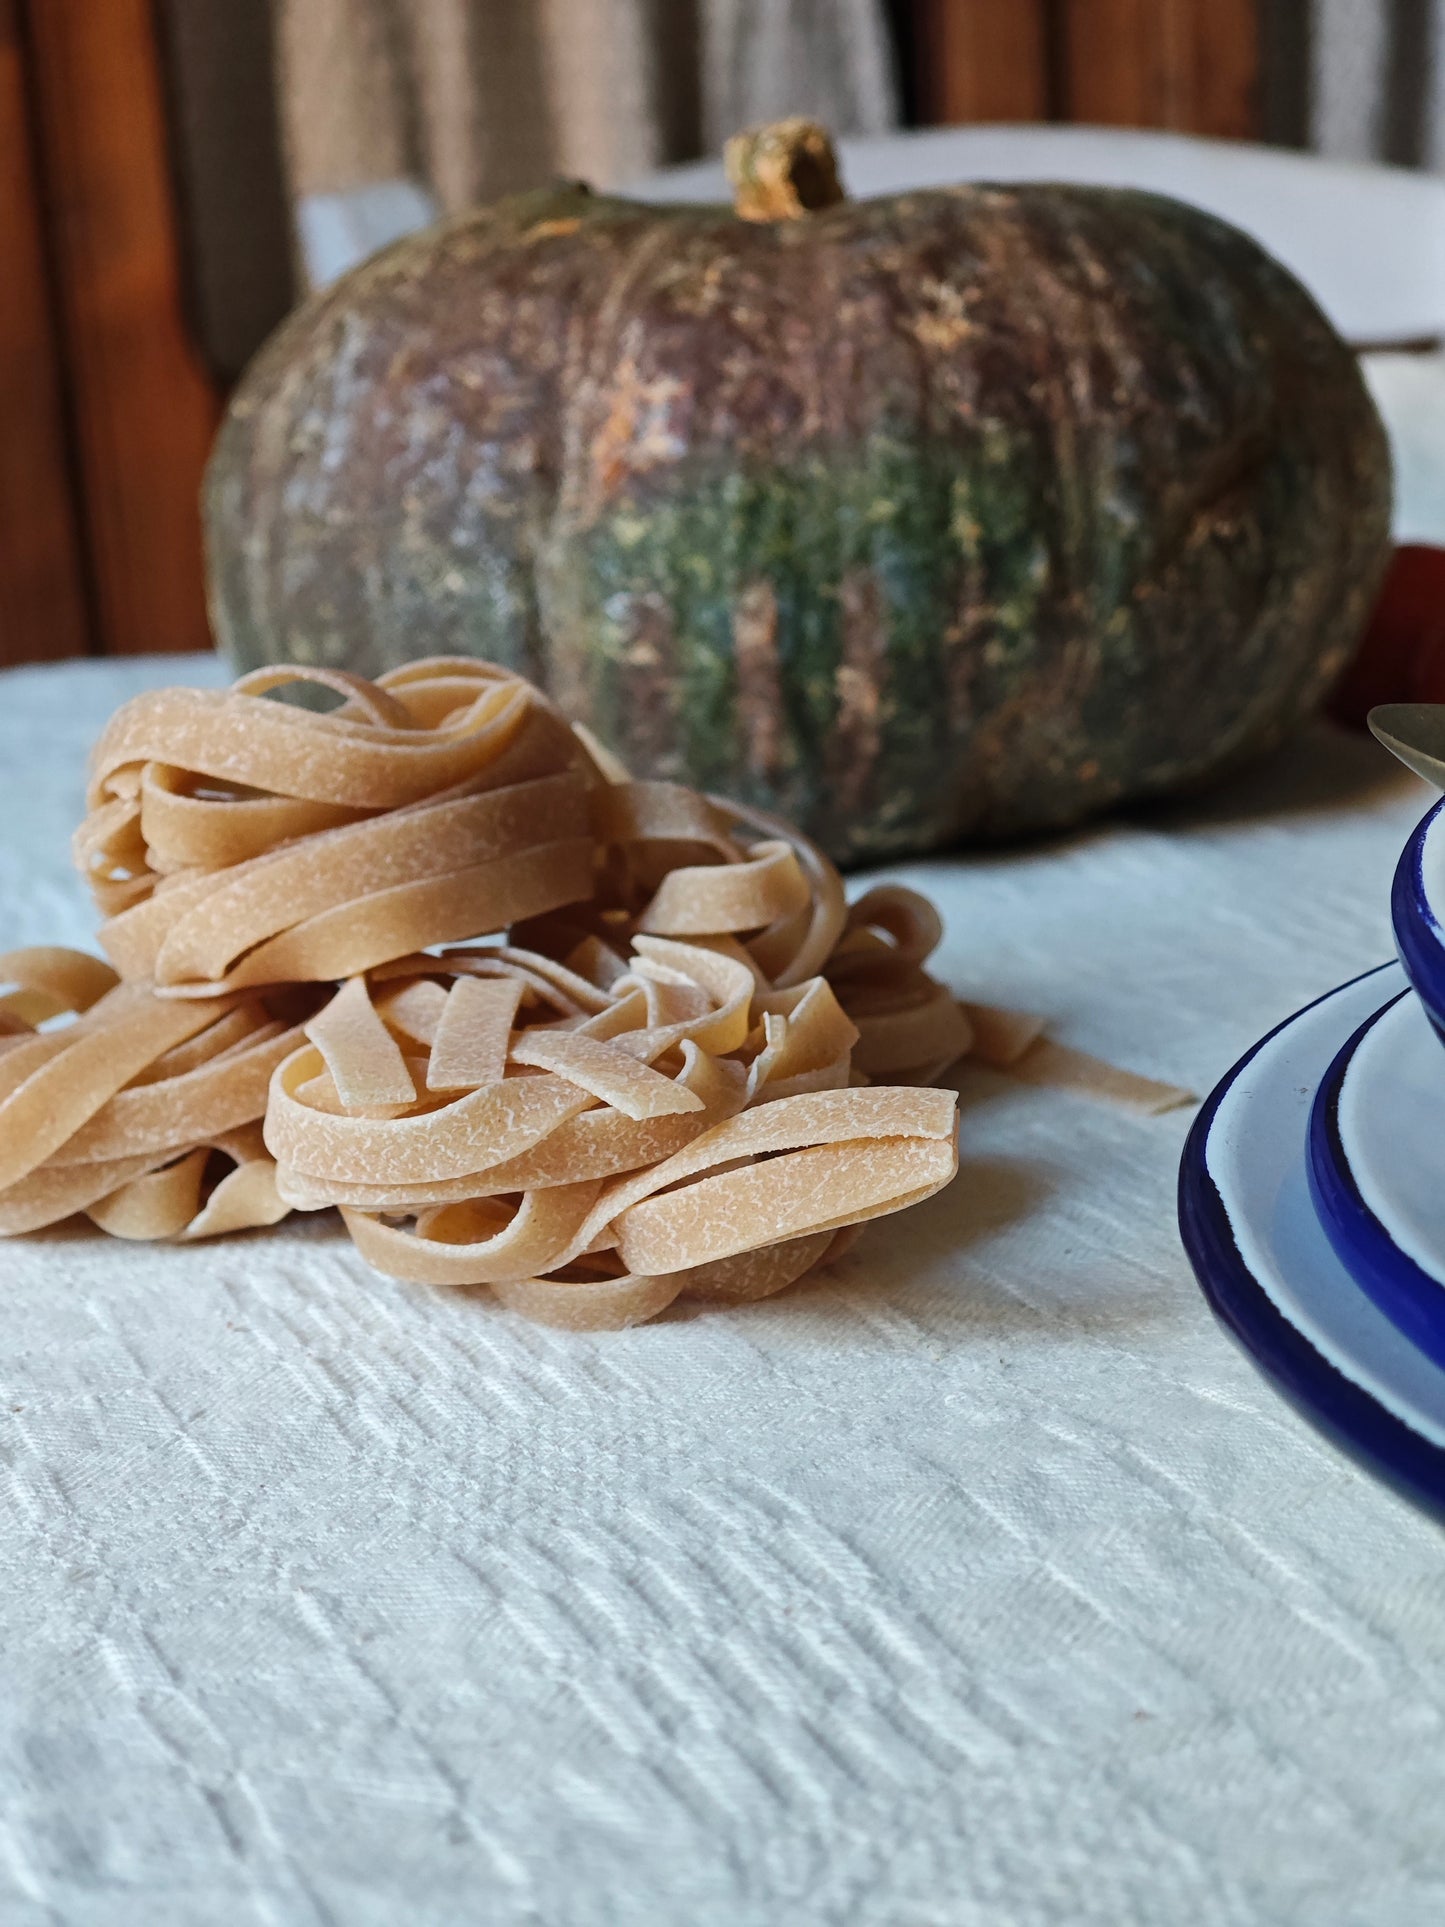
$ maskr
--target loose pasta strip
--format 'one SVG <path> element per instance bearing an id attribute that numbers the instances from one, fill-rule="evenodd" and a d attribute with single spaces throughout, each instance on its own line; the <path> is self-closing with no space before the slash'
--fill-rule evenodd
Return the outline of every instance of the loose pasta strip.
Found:
<path id="1" fill-rule="evenodd" d="M 523 1036 L 512 1046 L 512 1062 L 555 1072 L 631 1119 L 641 1120 L 704 1108 L 700 1099 L 614 1044 L 577 1032 L 542 1031 Z"/>
<path id="2" fill-rule="evenodd" d="M 488 1087 L 501 1082 L 505 1074 L 509 1042 L 525 985 L 519 976 L 489 978 L 459 975 L 444 997 L 430 1045 L 426 1084 L 430 1090 L 451 1091 Z"/>
<path id="3" fill-rule="evenodd" d="M 371 1002 L 363 977 L 351 978 L 306 1026 L 307 1039 L 320 1051 L 341 1106 L 351 1112 L 373 1113 L 379 1108 L 403 1108 L 414 1103 L 418 1094 L 399 1042 L 378 1015 Z"/>
<path id="4" fill-rule="evenodd" d="M 853 1053 L 859 1037 L 858 1030 L 841 1007 L 826 980 L 817 978 L 795 988 L 770 993 L 755 1000 L 762 1011 L 763 1041 L 749 1069 L 749 1102 L 768 1102 L 817 1090 L 845 1088 L 853 1079 Z"/>
<path id="5" fill-rule="evenodd" d="M 0 982 L 15 986 L 0 995 L 0 1013 L 16 1032 L 27 1031 L 55 1016 L 88 1010 L 119 982 L 115 971 L 102 960 L 74 950 L 50 945 L 0 954 Z"/>
<path id="6" fill-rule="evenodd" d="M 191 1238 L 277 1222 L 287 1211 L 275 1187 L 275 1163 L 265 1151 L 259 1130 L 272 1074 L 302 1040 L 296 996 L 233 998 L 192 1005 L 165 1001 L 140 986 L 117 984 L 109 967 L 80 953 L 38 948 L 0 956 L 9 1012 L 30 1011 L 33 1017 L 0 1047 L 0 1234 L 36 1230 L 82 1211 L 117 1236 Z M 72 1021 L 42 1031 L 33 1026 L 68 1015 Z"/>
<path id="7" fill-rule="evenodd" d="M 185 1242 L 271 1225 L 285 1217 L 289 1209 L 278 1193 L 274 1166 L 261 1141 L 259 1126 L 252 1125 L 236 1132 L 217 1134 L 213 1140 L 127 1182 L 83 1208 L 94 1223 L 115 1237 L 146 1241 L 169 1239 Z"/>

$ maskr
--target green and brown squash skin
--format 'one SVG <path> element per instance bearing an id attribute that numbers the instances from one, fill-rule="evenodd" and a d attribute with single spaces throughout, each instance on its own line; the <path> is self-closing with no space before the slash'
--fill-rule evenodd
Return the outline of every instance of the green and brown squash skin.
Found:
<path id="1" fill-rule="evenodd" d="M 1189 785 L 1267 745 L 1317 704 L 1358 637 L 1389 552 L 1390 466 L 1385 436 L 1352 356 L 1302 287 L 1247 237 L 1194 209 L 1143 193 L 1058 186 L 971 186 L 848 204 L 775 224 L 739 220 L 727 209 L 650 207 L 566 185 L 502 202 L 396 244 L 296 314 L 259 355 L 233 402 L 208 471 L 206 514 L 216 636 L 240 669 L 291 657 L 373 672 L 422 653 L 475 653 L 528 673 L 642 774 L 678 777 L 785 813 L 846 862 L 1067 825 L 1113 802 Z"/>

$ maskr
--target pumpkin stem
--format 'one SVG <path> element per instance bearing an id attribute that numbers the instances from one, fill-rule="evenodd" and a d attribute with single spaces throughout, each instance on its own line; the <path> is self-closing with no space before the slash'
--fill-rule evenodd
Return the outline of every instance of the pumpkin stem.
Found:
<path id="1" fill-rule="evenodd" d="M 796 219 L 809 212 L 831 207 L 847 199 L 839 177 L 835 150 L 827 130 L 815 121 L 794 117 L 743 131 L 727 141 L 724 159 L 737 213 L 743 219 L 760 222 Z"/>

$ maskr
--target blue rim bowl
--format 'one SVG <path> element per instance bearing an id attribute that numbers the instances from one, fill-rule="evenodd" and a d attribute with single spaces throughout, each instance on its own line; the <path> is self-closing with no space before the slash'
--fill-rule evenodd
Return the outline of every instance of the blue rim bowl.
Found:
<path id="1" fill-rule="evenodd" d="M 1317 1219 L 1335 1253 L 1355 1282 L 1397 1328 L 1435 1363 L 1445 1367 L 1445 1289 L 1397 1245 L 1362 1197 L 1343 1143 L 1339 1113 L 1342 1088 L 1357 1051 L 1376 1024 L 1400 1001 L 1396 999 L 1371 1015 L 1338 1052 L 1316 1092 L 1311 1108 L 1306 1147 L 1307 1181 Z"/>
<path id="2" fill-rule="evenodd" d="M 1445 1041 L 1445 798 L 1425 816 L 1406 842 L 1395 871 L 1391 895 L 1391 917 L 1398 955 L 1411 985 L 1423 1005 L 1437 1034 Z"/>

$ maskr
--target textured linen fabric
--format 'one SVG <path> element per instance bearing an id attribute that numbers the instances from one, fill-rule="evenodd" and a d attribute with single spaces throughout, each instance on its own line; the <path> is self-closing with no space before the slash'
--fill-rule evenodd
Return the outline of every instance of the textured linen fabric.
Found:
<path id="1" fill-rule="evenodd" d="M 416 1289 L 370 1275 L 329 1218 L 195 1249 L 140 1248 L 74 1229 L 0 1245 L 5 1521 L 0 1540 L 0 1917 L 8 1927 L 196 1927 L 196 1923 L 758 1927 L 1412 1923 L 1443 1917 L 1445 1868 L 1438 1790 L 1445 1694 L 1445 1551 L 1439 1530 L 1318 1441 L 1213 1325 L 1176 1242 L 1173 1177 L 1189 1114 L 1154 1120 L 968 1072 L 958 1184 L 908 1217 L 874 1227 L 831 1278 L 774 1302 L 588 1337 L 536 1328 L 479 1294 Z M 1395 852 L 1429 796 L 1368 743 L 1321 730 L 1230 790 L 1026 851 L 905 866 L 948 919 L 944 972 L 961 991 L 1047 1012 L 1063 1040 L 1203 1091 L 1276 1019 L 1388 953 L 1387 892 Z M 86 939 L 93 922 L 64 849 L 81 804 L 81 757 L 114 702 L 142 685 L 220 673 L 191 660 L 19 670 L 0 678 L 0 943 Z"/>

